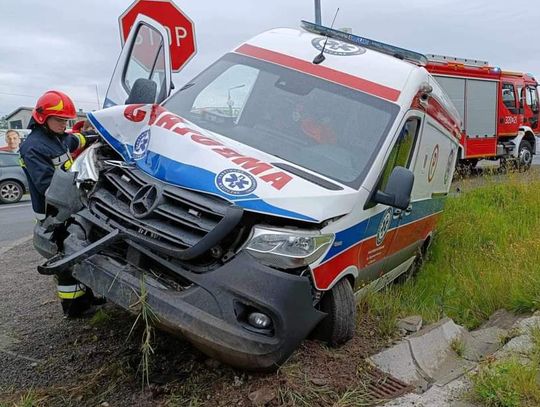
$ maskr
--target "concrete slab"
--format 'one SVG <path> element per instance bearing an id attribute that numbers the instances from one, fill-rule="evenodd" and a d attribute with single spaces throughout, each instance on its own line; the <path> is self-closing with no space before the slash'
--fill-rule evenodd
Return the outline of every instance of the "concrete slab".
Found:
<path id="1" fill-rule="evenodd" d="M 536 328 L 540 328 L 540 316 L 536 315 L 522 320 L 518 322 L 515 326 L 523 333 L 529 333 L 531 329 Z"/>
<path id="2" fill-rule="evenodd" d="M 411 353 L 410 347 L 408 342 L 405 340 L 371 357 L 370 361 L 376 365 L 382 371 L 394 377 L 414 386 L 419 391 L 424 391 L 428 388 L 429 382 L 423 373 L 418 368 Z"/>
<path id="3" fill-rule="evenodd" d="M 408 332 L 417 332 L 421 329 L 423 321 L 422 317 L 417 315 L 414 315 L 398 320 L 397 324 L 396 324 L 398 329 L 402 329 Z"/>
<path id="4" fill-rule="evenodd" d="M 517 322 L 522 318 L 504 309 L 500 309 L 491 315 L 488 321 L 483 324 L 480 328 L 482 329 L 492 327 L 497 327 L 503 329 L 509 329 L 514 326 L 516 322 Z"/>
<path id="5" fill-rule="evenodd" d="M 464 328 L 456 324 L 450 318 L 444 318 L 438 322 L 422 329 L 417 333 L 410 336 L 407 339 L 411 347 L 412 356 L 421 370 L 431 378 L 441 377 L 440 367 L 448 358 L 455 358 L 455 354 L 451 351 L 451 344 L 453 340 L 462 338 L 466 332 Z"/>
<path id="6" fill-rule="evenodd" d="M 530 335 L 526 334 L 514 338 L 509 341 L 500 351 L 496 353 L 496 357 L 505 357 L 508 355 L 527 355 L 531 354 L 534 348 L 534 344 Z"/>
<path id="7" fill-rule="evenodd" d="M 409 394 L 384 404 L 385 407 L 478 407 L 478 405 L 465 400 L 463 395 L 470 389 L 470 383 L 465 379 L 458 379 L 443 387 L 437 386 L 435 385 L 423 394 Z"/>
<path id="8" fill-rule="evenodd" d="M 486 356 L 495 352 L 501 347 L 501 339 L 507 334 L 508 330 L 492 326 L 492 327 L 476 330 L 464 336 L 464 349 L 463 358 L 470 361 L 479 362 Z"/>

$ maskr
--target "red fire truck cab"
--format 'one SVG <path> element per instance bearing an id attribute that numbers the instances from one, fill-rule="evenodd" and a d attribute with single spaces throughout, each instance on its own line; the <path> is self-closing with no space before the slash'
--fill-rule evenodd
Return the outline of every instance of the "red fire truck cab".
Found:
<path id="1" fill-rule="evenodd" d="M 463 135 L 460 146 L 459 165 L 466 168 L 473 168 L 480 159 L 500 160 L 502 166 L 511 161 L 524 170 L 529 168 L 536 150 L 536 135 L 540 135 L 539 119 L 540 109 L 537 88 L 538 84 L 534 77 L 524 73 L 503 71 L 497 67 L 490 66 L 489 62 L 428 54 L 428 63 L 426 68 L 446 91 L 463 119 Z"/>

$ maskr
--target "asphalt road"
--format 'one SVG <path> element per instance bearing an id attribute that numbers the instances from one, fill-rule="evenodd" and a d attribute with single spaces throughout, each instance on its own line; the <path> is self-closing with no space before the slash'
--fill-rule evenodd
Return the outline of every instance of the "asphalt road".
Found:
<path id="1" fill-rule="evenodd" d="M 20 239 L 31 235 L 34 227 L 34 217 L 31 206 L 29 195 L 25 195 L 20 202 L 13 204 L 0 204 L 0 249 Z"/>

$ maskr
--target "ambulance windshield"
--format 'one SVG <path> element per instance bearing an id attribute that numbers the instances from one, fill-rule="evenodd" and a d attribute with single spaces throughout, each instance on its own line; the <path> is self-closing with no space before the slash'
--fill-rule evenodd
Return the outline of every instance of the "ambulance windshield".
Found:
<path id="1" fill-rule="evenodd" d="M 175 94 L 164 104 L 168 110 L 195 123 L 199 126 L 323 175 L 355 188 L 359 187 L 392 124 L 399 109 L 397 105 L 364 93 L 294 70 L 236 54 L 229 54 L 222 58 Z"/>

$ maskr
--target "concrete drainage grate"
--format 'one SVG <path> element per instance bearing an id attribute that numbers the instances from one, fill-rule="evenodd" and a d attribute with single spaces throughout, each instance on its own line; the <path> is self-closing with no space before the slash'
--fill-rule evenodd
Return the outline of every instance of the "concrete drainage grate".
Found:
<path id="1" fill-rule="evenodd" d="M 386 374 L 375 368 L 373 368 L 365 372 L 366 378 L 366 391 L 367 389 L 366 401 L 375 403 L 396 398 L 414 390 L 414 387 Z"/>

